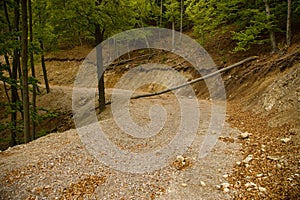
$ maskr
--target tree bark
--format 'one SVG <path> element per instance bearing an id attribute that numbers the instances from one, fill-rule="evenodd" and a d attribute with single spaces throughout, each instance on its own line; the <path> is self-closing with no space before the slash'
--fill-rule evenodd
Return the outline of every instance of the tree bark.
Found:
<path id="1" fill-rule="evenodd" d="M 162 22 L 163 8 L 163 1 L 161 0 L 160 3 L 160 28 L 162 28 Z"/>
<path id="2" fill-rule="evenodd" d="M 96 47 L 97 66 L 98 84 L 98 90 L 99 96 L 98 100 L 100 111 L 101 113 L 105 108 L 105 95 L 104 78 L 104 69 L 102 55 L 102 47 L 101 42 L 103 41 L 105 29 L 102 30 L 102 32 L 99 24 L 95 24 L 95 42 L 97 46 Z"/>
<path id="3" fill-rule="evenodd" d="M 292 5 L 290 4 L 292 4 L 292 0 L 288 0 L 287 18 L 287 24 L 286 37 L 287 47 L 290 47 L 291 45 L 291 22 L 292 8 L 291 10 Z"/>
<path id="4" fill-rule="evenodd" d="M 173 19 L 172 24 L 172 51 L 176 50 L 175 49 L 175 22 Z"/>
<path id="5" fill-rule="evenodd" d="M 41 40 L 39 40 L 41 50 L 42 50 L 41 56 L 41 60 L 43 75 L 46 88 L 46 92 L 49 93 L 50 93 L 50 88 L 48 80 L 46 67 L 44 53 L 44 48 L 43 41 Z"/>
<path id="6" fill-rule="evenodd" d="M 273 30 L 270 30 L 269 32 L 270 38 L 272 49 L 272 53 L 275 53 L 277 51 L 277 47 L 276 43 L 275 34 Z M 270 10 L 270 6 L 269 5 L 268 0 L 264 0 L 266 13 L 268 20 L 269 20 L 271 14 Z"/>
<path id="7" fill-rule="evenodd" d="M 30 141 L 30 125 L 29 98 L 28 77 L 28 27 L 27 20 L 28 16 L 27 9 L 27 0 L 23 0 L 21 1 L 22 13 L 22 35 L 21 39 L 22 41 L 21 45 L 22 49 L 21 53 L 22 61 L 22 76 L 23 96 L 23 100 L 24 120 L 24 142 L 27 143 Z"/>
<path id="8" fill-rule="evenodd" d="M 180 20 L 180 42 L 182 38 L 183 21 L 183 11 L 184 7 L 183 0 L 181 0 L 181 5 Z"/>
<path id="9" fill-rule="evenodd" d="M 32 132 L 31 137 L 32 135 L 32 140 L 34 140 L 36 136 L 36 122 L 35 117 L 37 113 L 36 104 L 37 89 L 37 85 L 35 81 L 34 80 L 32 87 L 33 87 L 32 90 L 32 114 L 33 116 L 31 122 L 32 120 Z M 32 9 L 31 0 L 28 0 L 28 4 L 29 20 L 29 32 L 30 36 L 29 38 L 31 45 L 33 42 L 33 34 L 32 25 L 33 27 L 32 20 Z M 33 50 L 31 50 L 30 55 L 30 61 L 31 73 L 33 78 L 36 79 L 35 73 L 34 58 Z"/>
<path id="10" fill-rule="evenodd" d="M 7 1 L 3 1 L 3 5 L 5 14 L 5 16 L 7 23 L 9 31 L 10 33 L 12 31 L 12 27 L 10 21 L 7 7 L 6 2 Z"/>
<path id="11" fill-rule="evenodd" d="M 11 89 L 11 125 L 12 125 L 10 137 L 10 146 L 13 146 L 17 144 L 16 140 L 17 130 L 17 104 L 18 100 L 17 81 L 17 77 L 18 69 L 20 65 L 20 57 L 19 50 L 20 49 L 16 48 L 13 51 L 13 59 L 11 77 L 13 84 L 12 82 Z M 14 31 L 18 32 L 19 30 L 19 26 L 20 12 L 19 8 L 20 2 L 19 0 L 15 0 L 14 3 L 15 3 L 14 12 L 14 21 L 13 25 L 14 27 Z M 20 38 L 16 38 L 17 42 Z"/>

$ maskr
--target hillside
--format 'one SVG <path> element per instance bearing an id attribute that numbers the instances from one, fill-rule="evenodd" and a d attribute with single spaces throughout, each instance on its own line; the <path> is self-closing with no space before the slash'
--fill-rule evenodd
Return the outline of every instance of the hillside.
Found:
<path id="1" fill-rule="evenodd" d="M 195 139 L 184 155 L 172 155 L 164 167 L 155 171 L 142 174 L 127 173 L 110 168 L 89 154 L 77 133 L 72 118 L 72 85 L 81 62 L 71 58 L 81 59 L 89 52 L 90 47 L 84 46 L 50 55 L 47 58 L 70 58 L 70 60 L 62 61 L 51 59 L 47 62 L 52 93 L 46 94 L 43 90 L 37 105 L 61 113 L 60 117 L 46 120 L 40 124 L 39 128 L 54 132 L 29 143 L 12 147 L 0 153 L 1 163 L 0 187 L 1 199 L 233 199 L 296 199 L 300 197 L 299 155 L 300 133 L 299 125 L 300 101 L 300 45 L 295 43 L 288 51 L 276 55 L 261 54 L 258 59 L 227 71 L 222 75 L 225 85 L 227 100 L 226 126 L 220 134 L 216 145 L 206 158 L 197 159 L 198 147 L 202 141 L 209 124 L 211 103 L 204 82 L 193 84 L 201 111 L 200 126 Z M 170 142 L 175 135 L 174 128 L 178 126 L 179 106 L 175 96 L 171 94 L 165 94 L 160 96 L 131 100 L 131 114 L 136 123 L 144 125 L 149 122 L 148 110 L 154 105 L 163 105 L 167 113 L 168 120 L 161 132 L 156 137 L 139 140 L 122 136 L 122 131 L 114 121 L 110 105 L 98 118 L 101 125 L 115 145 L 122 149 L 128 149 L 133 152 L 140 152 L 153 150 Z M 122 75 L 141 64 L 149 62 L 163 63 L 172 66 L 189 80 L 199 77 L 193 68 L 189 67 L 189 63 L 171 53 L 158 51 L 150 60 L 142 58 L 110 68 L 105 74 L 108 101 L 111 95 L 111 90 Z M 149 84 L 141 88 L 139 92 L 151 92 L 160 91 L 164 87 Z M 169 81 L 165 71 L 159 71 L 152 76 L 159 77 L 165 83 Z M 238 60 L 230 57 L 229 62 L 223 65 L 227 66 Z M 37 74 L 40 79 L 43 72 L 37 70 Z M 132 56 L 139 56 L 140 52 L 135 52 Z M 185 160 L 182 164 L 181 157 Z"/>

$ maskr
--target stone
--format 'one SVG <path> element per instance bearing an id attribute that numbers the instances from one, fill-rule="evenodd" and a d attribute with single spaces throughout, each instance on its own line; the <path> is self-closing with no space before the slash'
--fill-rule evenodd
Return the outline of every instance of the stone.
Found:
<path id="1" fill-rule="evenodd" d="M 253 158 L 253 154 L 252 156 L 251 154 L 247 156 L 243 161 L 245 163 L 249 163 Z"/>
<path id="2" fill-rule="evenodd" d="M 283 138 L 280 140 L 284 143 L 288 143 L 291 139 L 292 138 Z"/>
<path id="3" fill-rule="evenodd" d="M 244 132 L 240 134 L 240 138 L 243 139 L 245 139 L 249 137 L 250 135 L 250 133 L 246 132 Z"/>
<path id="4" fill-rule="evenodd" d="M 223 191 L 224 193 L 228 193 L 230 191 L 229 188 L 224 188 Z"/>
<path id="5" fill-rule="evenodd" d="M 201 186 L 205 187 L 206 186 L 205 182 L 201 181 L 200 182 Z"/>
<path id="6" fill-rule="evenodd" d="M 228 178 L 228 174 L 224 174 L 223 177 L 224 178 Z"/>
<path id="7" fill-rule="evenodd" d="M 262 187 L 258 187 L 258 190 L 261 192 L 266 192 L 268 190 L 266 188 Z"/>
<path id="8" fill-rule="evenodd" d="M 245 187 L 249 188 L 250 187 L 257 187 L 257 185 L 256 184 L 252 182 L 249 182 L 245 184 Z"/>

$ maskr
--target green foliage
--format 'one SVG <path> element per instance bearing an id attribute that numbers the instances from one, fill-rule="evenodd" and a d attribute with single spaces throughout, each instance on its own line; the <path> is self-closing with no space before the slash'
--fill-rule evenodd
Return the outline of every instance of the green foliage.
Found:
<path id="1" fill-rule="evenodd" d="M 170 22 L 174 22 L 179 20 L 180 16 L 180 5 L 178 1 L 176 0 L 166 0 L 166 1 L 164 5 L 166 9 L 165 14 L 165 18 Z"/>
<path id="2" fill-rule="evenodd" d="M 234 0 L 230 1 L 224 0 L 187 0 L 186 3 L 187 8 L 186 13 L 191 21 L 195 24 L 193 27 L 195 36 L 204 38 L 207 36 L 211 36 L 217 31 L 226 31 L 226 26 L 231 26 L 235 27 L 235 31 L 232 32 L 232 38 L 238 43 L 234 51 L 244 51 L 250 48 L 254 44 L 262 44 L 268 41 L 264 38 L 270 31 L 279 32 L 284 32 L 286 27 L 287 9 L 287 2 L 278 0 L 268 0 L 270 6 L 271 16 L 268 18 L 266 14 L 264 0 L 253 0 L 249 1 L 243 0 Z M 293 19 L 300 19 L 299 14 L 300 1 L 293 1 Z"/>

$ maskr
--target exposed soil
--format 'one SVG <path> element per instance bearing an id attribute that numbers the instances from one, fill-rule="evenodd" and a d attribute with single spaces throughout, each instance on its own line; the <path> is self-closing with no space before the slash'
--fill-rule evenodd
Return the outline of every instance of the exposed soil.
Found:
<path id="1" fill-rule="evenodd" d="M 271 55 L 266 54 L 260 55 L 259 59 L 228 71 L 222 75 L 225 83 L 227 98 L 227 123 L 213 151 L 204 159 L 196 159 L 197 144 L 201 143 L 202 130 L 198 130 L 199 137 L 183 156 L 187 160 L 183 167 L 177 160 L 175 155 L 169 161 L 167 166 L 152 173 L 140 174 L 125 173 L 111 169 L 96 159 L 87 152 L 74 129 L 60 133 L 53 133 L 27 144 L 14 147 L 0 153 L 1 160 L 0 167 L 2 172 L 0 178 L 0 198 L 5 199 L 148 199 L 287 199 L 300 199 L 300 193 L 300 86 L 300 53 L 299 44 L 294 44 L 291 48 L 279 54 Z M 81 62 L 75 61 L 56 61 L 47 61 L 49 79 L 51 86 L 51 93 L 46 95 L 44 91 L 37 102 L 39 106 L 63 113 L 60 117 L 42 122 L 40 126 L 51 131 L 64 131 L 75 126 L 72 121 L 72 86 Z M 135 146 L 130 139 L 123 137 L 122 133 L 113 121 L 110 105 L 99 117 L 100 122 L 109 133 L 109 137 L 122 149 L 129 149 L 134 152 L 153 149 L 168 142 L 173 135 L 178 109 L 174 96 L 166 94 L 162 96 L 133 100 L 131 112 L 137 123 L 146 124 L 149 119 L 147 112 L 150 105 L 160 104 L 166 106 L 170 113 L 171 119 L 164 132 L 165 137 L 158 136 L 152 141 L 142 141 Z M 187 62 L 170 53 L 156 51 L 150 61 L 169 65 L 181 73 L 189 80 L 200 76 Z M 150 62 L 142 58 L 109 68 L 105 74 L 107 88 L 112 88 L 122 75 L 140 64 Z M 209 118 L 209 96 L 204 82 L 193 85 L 204 114 L 201 123 L 206 124 L 205 120 Z M 69 51 L 56 53 L 48 56 L 50 58 L 72 58 L 80 59 L 88 53 L 91 48 L 86 46 Z M 224 54 L 225 61 L 216 54 L 212 57 L 218 57 L 217 64 L 223 67 L 241 59 Z M 140 92 L 152 92 L 162 90 L 162 86 L 151 84 L 140 88 Z M 166 72 L 158 72 L 156 76 L 166 77 Z M 1 102 L 6 98 L 1 87 Z M 141 52 L 133 52 L 132 57 L 139 56 Z M 37 70 L 38 77 L 42 80 L 41 70 Z M 108 90 L 106 99 L 110 99 L 110 90 Z M 146 112 L 145 116 L 140 114 L 142 109 Z M 241 138 L 241 133 L 247 132 L 246 136 Z M 5 118 L 1 109 L 1 119 Z M 128 59 L 124 55 L 123 60 Z"/>

